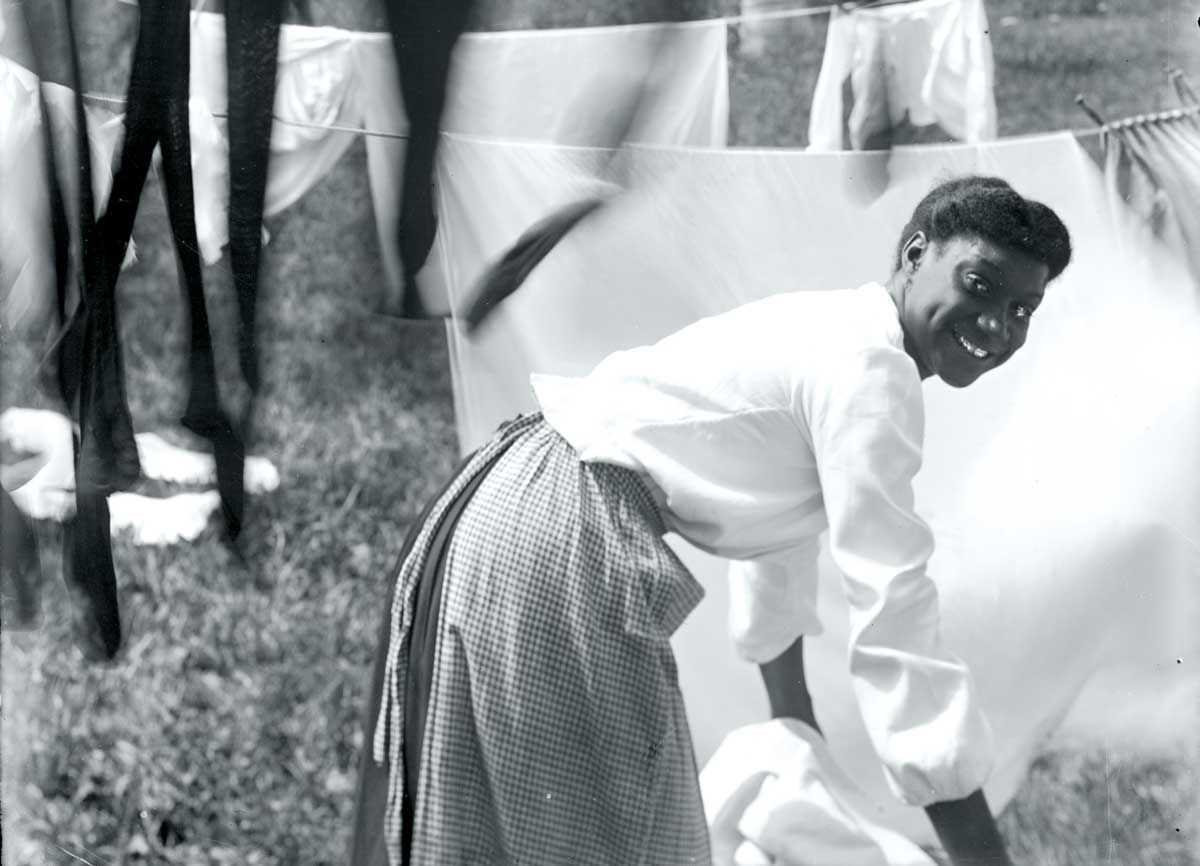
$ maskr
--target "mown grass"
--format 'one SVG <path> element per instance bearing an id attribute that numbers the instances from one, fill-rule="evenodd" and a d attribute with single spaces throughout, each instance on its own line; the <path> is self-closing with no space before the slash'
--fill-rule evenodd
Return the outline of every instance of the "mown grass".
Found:
<path id="1" fill-rule="evenodd" d="M 388 574 L 409 523 L 457 459 L 445 341 L 437 323 L 405 323 L 374 314 L 381 278 L 361 142 L 305 200 L 270 223 L 263 277 L 265 386 L 256 417 L 252 450 L 274 459 L 285 479 L 280 491 L 250 503 L 245 566 L 231 556 L 213 531 L 193 545 L 166 549 L 136 548 L 122 538 L 114 543 L 130 643 L 118 665 L 83 664 L 72 642 L 66 596 L 56 562 L 57 528 L 39 526 L 47 573 L 40 629 L 2 634 L 5 862 L 12 864 L 234 864 L 316 866 L 343 862 L 360 739 L 360 712 Z M 1169 62 L 1197 71 L 1197 55 L 1179 34 L 1195 23 L 1180 3 L 1006 0 L 990 3 L 1002 133 L 1014 134 L 1088 125 L 1071 100 L 1081 90 L 1110 117 L 1172 105 L 1162 69 Z M 1052 742 L 1001 822 L 1019 863 L 1196 866 L 1198 784 L 1189 760 L 1151 762 L 1112 749 L 1088 753 Z M 140 260 L 119 286 L 135 425 L 187 441 L 175 424 L 183 402 L 183 318 L 160 190 L 149 184 L 135 230 Z M 743 52 L 737 29 L 731 44 L 731 143 L 760 146 L 802 146 L 824 38 L 824 19 L 810 18 L 772 24 L 758 53 Z M 497 0 L 477 16 L 477 26 L 491 28 L 620 23 L 654 18 L 653 3 Z M 85 58 L 94 88 L 121 91 L 132 21 L 129 7 L 107 1 L 89 11 Z M 30 380 L 32 348 L 10 337 L 0 346 L 2 406 L 44 402 Z M 234 391 L 228 265 L 206 269 L 223 378 Z M 374 29 L 383 25 L 374 0 L 315 4 L 320 24 Z M 689 7 L 695 15 L 736 12 L 733 0 Z"/>

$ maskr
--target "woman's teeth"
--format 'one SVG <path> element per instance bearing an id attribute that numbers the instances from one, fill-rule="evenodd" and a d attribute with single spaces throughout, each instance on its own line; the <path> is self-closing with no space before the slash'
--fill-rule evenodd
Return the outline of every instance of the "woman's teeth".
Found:
<path id="1" fill-rule="evenodd" d="M 965 350 L 976 358 L 981 360 L 989 357 L 990 353 L 986 350 L 977 346 L 969 340 L 960 334 L 954 333 L 958 342 Z"/>

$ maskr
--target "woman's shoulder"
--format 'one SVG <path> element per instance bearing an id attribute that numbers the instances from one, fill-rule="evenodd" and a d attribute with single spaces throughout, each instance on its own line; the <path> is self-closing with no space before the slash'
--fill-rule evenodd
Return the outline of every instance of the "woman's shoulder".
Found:
<path id="1" fill-rule="evenodd" d="M 920 376 L 915 364 L 904 349 L 903 334 L 894 305 L 886 291 L 875 283 L 857 289 L 794 293 L 789 302 L 797 314 L 794 318 L 805 323 L 795 335 L 797 361 L 793 367 L 793 392 L 805 405 L 813 406 L 814 399 L 826 406 L 848 404 L 895 408 L 900 405 L 919 404 L 922 400 Z"/>
<path id="2" fill-rule="evenodd" d="M 894 364 L 908 358 L 903 348 L 903 334 L 894 304 L 884 288 L 877 284 L 868 284 L 849 289 L 784 292 L 741 307 L 741 330 L 759 334 L 763 340 L 772 336 L 788 344 L 790 353 L 806 368 L 818 371 L 870 363 Z"/>
<path id="3" fill-rule="evenodd" d="M 746 304 L 734 311 L 759 318 L 784 316 L 792 325 L 822 333 L 856 334 L 888 338 L 894 338 L 899 331 L 899 319 L 892 301 L 885 288 L 877 283 L 868 283 L 860 286 L 849 288 L 784 291 Z"/>

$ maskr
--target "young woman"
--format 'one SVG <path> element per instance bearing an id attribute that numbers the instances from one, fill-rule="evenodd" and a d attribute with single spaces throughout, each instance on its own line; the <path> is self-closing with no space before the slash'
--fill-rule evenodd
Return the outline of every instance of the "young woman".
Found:
<path id="1" fill-rule="evenodd" d="M 935 376 L 963 388 L 1019 351 L 1046 286 L 1070 261 L 1069 233 L 1049 207 L 1026 200 L 999 178 L 969 177 L 938 186 L 919 204 L 901 236 L 891 279 L 852 290 L 783 293 L 696 323 L 654 345 L 611 355 L 584 379 L 532 378 L 542 412 L 507 424 L 464 464 L 410 532 L 385 619 L 370 701 L 352 856 L 354 864 L 649 864 L 708 863 L 710 856 L 695 761 L 669 640 L 703 592 L 662 538 L 673 531 L 704 550 L 733 559 L 731 622 L 741 652 L 761 665 L 773 712 L 816 724 L 801 665 L 801 637 L 815 630 L 816 539 L 828 529 L 831 554 L 843 576 L 852 619 L 850 664 L 864 719 L 895 794 L 927 810 L 954 863 L 1008 861 L 980 788 L 991 767 L 991 734 L 975 700 L 969 673 L 939 642 L 936 589 L 924 570 L 934 541 L 913 506 L 912 480 L 922 462 L 922 379 Z"/>

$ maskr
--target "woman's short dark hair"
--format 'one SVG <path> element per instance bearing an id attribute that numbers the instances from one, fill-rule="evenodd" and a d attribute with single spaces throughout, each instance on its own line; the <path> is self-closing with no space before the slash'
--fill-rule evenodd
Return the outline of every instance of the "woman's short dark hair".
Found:
<path id="1" fill-rule="evenodd" d="M 928 193 L 917 206 L 903 231 L 897 248 L 895 266 L 898 271 L 904 244 L 918 231 L 922 231 L 930 242 L 942 242 L 957 236 L 975 237 L 1023 252 L 1048 267 L 1051 281 L 1065 269 L 1071 258 L 1071 243 L 1068 231 L 1055 212 L 1042 203 L 1024 198 L 1001 178 L 982 176 L 964 176 L 941 184 Z"/>

